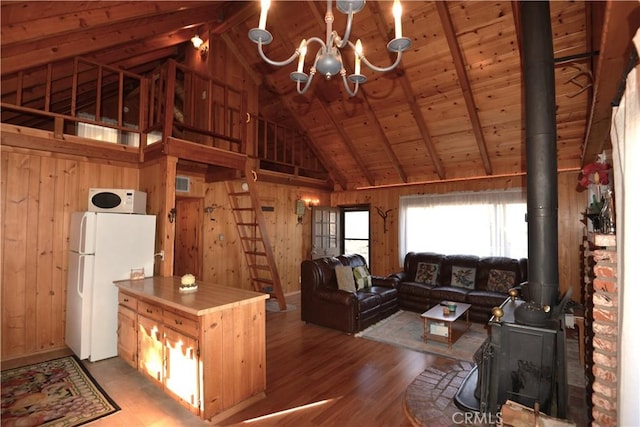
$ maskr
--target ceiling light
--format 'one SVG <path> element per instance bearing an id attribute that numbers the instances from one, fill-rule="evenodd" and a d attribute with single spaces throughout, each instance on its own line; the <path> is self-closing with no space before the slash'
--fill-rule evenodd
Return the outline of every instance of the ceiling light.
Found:
<path id="1" fill-rule="evenodd" d="M 191 41 L 194 47 L 197 49 L 203 44 L 203 40 L 200 38 L 198 34 L 195 34 L 191 39 Z"/>
<path id="2" fill-rule="evenodd" d="M 254 28 L 249 31 L 249 38 L 258 45 L 258 52 L 264 61 L 275 66 L 286 66 L 298 58 L 297 70 L 290 73 L 290 78 L 297 83 L 297 92 L 303 94 L 308 90 L 315 74 L 319 73 L 328 79 L 340 73 L 345 87 L 350 96 L 354 96 L 358 91 L 359 85 L 367 80 L 366 76 L 360 73 L 362 63 L 372 70 L 379 72 L 386 72 L 392 70 L 398 66 L 403 52 L 411 46 L 411 39 L 402 36 L 401 19 L 402 8 L 399 0 L 394 0 L 392 11 L 394 18 L 395 38 L 387 44 L 388 51 L 396 53 L 395 63 L 387 67 L 378 67 L 370 63 L 364 55 L 361 41 L 357 40 L 355 44 L 349 40 L 352 25 L 353 15 L 363 9 L 366 0 L 338 0 L 336 4 L 338 11 L 348 15 L 344 36 L 340 36 L 332 28 L 334 17 L 332 10 L 332 0 L 327 0 L 327 10 L 325 15 L 326 31 L 326 42 L 317 37 L 303 39 L 291 57 L 283 61 L 274 61 L 266 57 L 263 51 L 263 45 L 273 42 L 273 36 L 266 29 L 267 14 L 270 4 L 270 0 L 262 0 L 262 6 L 258 28 Z M 340 50 L 349 45 L 354 51 L 354 73 L 347 77 Z M 308 47 L 312 42 L 320 45 L 308 74 L 304 72 L 304 62 Z M 350 83 L 354 83 L 354 90 L 350 88 Z"/>

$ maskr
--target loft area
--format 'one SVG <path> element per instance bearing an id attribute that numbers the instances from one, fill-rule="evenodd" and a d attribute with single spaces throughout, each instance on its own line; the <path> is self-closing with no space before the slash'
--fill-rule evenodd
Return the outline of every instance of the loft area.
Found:
<path id="1" fill-rule="evenodd" d="M 64 143 L 53 145 L 64 152 L 73 152 L 72 144 L 84 144 L 91 139 L 95 156 L 130 162 L 143 162 L 163 154 L 178 157 L 178 169 L 197 170 L 212 178 L 220 168 L 242 169 L 243 157 L 255 158 L 260 171 L 269 172 L 326 186 L 328 182 L 327 171 L 314 154 L 305 135 L 296 129 L 247 113 L 246 92 L 171 60 L 160 66 L 147 75 L 137 75 L 79 57 L 69 61 L 63 61 L 3 77 L 2 123 L 50 132 L 52 138 Z"/>

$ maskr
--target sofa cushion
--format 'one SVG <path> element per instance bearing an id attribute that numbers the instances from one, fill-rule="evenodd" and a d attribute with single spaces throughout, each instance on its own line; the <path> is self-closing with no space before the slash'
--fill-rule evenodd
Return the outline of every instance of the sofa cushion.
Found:
<path id="1" fill-rule="evenodd" d="M 375 294 L 379 296 L 382 304 L 392 301 L 397 299 L 398 291 L 394 288 L 383 287 L 377 286 L 373 286 L 368 288 L 364 291 L 359 291 L 359 293 L 368 293 Z"/>
<path id="2" fill-rule="evenodd" d="M 407 275 L 406 280 L 411 281 L 415 279 L 419 261 L 438 265 L 439 266 L 441 265 L 446 256 L 442 254 L 440 254 L 429 252 L 410 252 L 406 254 L 404 262 L 404 270 Z M 439 274 L 442 274 L 442 269 L 443 268 L 439 267 Z"/>
<path id="3" fill-rule="evenodd" d="M 357 292 L 356 296 L 358 303 L 358 313 L 363 313 L 376 308 L 381 304 L 381 297 L 376 294 L 365 292 Z"/>
<path id="4" fill-rule="evenodd" d="M 438 272 L 439 268 L 438 264 L 423 262 L 418 262 L 416 271 L 415 282 L 435 285 Z"/>
<path id="5" fill-rule="evenodd" d="M 515 279 L 516 275 L 515 272 L 503 270 L 491 269 L 489 272 L 489 276 L 487 284 L 487 290 L 493 292 L 508 293 L 509 289 L 515 285 Z"/>
<path id="6" fill-rule="evenodd" d="M 353 268 L 353 274 L 357 288 L 361 289 L 372 286 L 372 280 L 371 275 L 368 270 L 366 266 L 358 266 Z"/>
<path id="7" fill-rule="evenodd" d="M 475 281 L 476 269 L 467 267 L 453 265 L 452 267 L 451 278 L 451 286 L 462 287 L 468 289 L 474 289 L 475 285 Z"/>
<path id="8" fill-rule="evenodd" d="M 495 292 L 483 291 L 475 290 L 468 293 L 465 301 L 473 306 L 478 307 L 489 307 L 500 306 L 504 301 L 507 297 L 503 294 Z"/>
<path id="9" fill-rule="evenodd" d="M 355 292 L 357 290 L 354 278 L 354 274 L 352 268 L 348 266 L 336 266 L 335 271 L 338 287 L 339 289 L 351 292 Z"/>
<path id="10" fill-rule="evenodd" d="M 434 285 L 427 284 L 414 282 L 403 282 L 399 284 L 398 289 L 399 294 L 408 295 L 416 295 L 421 297 L 428 298 L 430 290 L 434 288 Z"/>
<path id="11" fill-rule="evenodd" d="M 432 302 L 452 301 L 457 302 L 467 302 L 467 295 L 469 291 L 462 287 L 454 286 L 442 286 L 436 287 L 430 290 L 429 296 Z"/>

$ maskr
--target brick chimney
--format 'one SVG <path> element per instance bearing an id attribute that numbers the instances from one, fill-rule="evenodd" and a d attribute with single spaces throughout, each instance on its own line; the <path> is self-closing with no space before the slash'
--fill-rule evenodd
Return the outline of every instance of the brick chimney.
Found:
<path id="1" fill-rule="evenodd" d="M 617 263 L 616 236 L 590 233 L 585 244 L 585 304 L 587 311 L 585 321 L 585 336 L 586 344 L 585 367 L 588 380 L 587 388 L 591 396 L 591 414 L 593 426 L 617 426 L 617 358 L 619 321 L 618 310 Z"/>

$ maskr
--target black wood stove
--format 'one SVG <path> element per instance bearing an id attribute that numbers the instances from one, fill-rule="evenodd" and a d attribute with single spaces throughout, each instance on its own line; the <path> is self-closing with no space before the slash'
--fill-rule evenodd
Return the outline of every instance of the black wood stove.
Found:
<path id="1" fill-rule="evenodd" d="M 545 1 L 519 2 L 523 40 L 523 49 L 527 174 L 528 281 L 522 285 L 520 298 L 507 299 L 494 314 L 489 323 L 491 336 L 476 354 L 476 366 L 464 382 L 455 398 L 456 404 L 463 409 L 495 415 L 506 400 L 511 400 L 532 408 L 538 402 L 541 412 L 561 418 L 566 417 L 567 397 L 564 316 L 564 305 L 570 294 L 560 300 L 558 292 L 557 169 L 554 62 L 549 3 Z"/>

